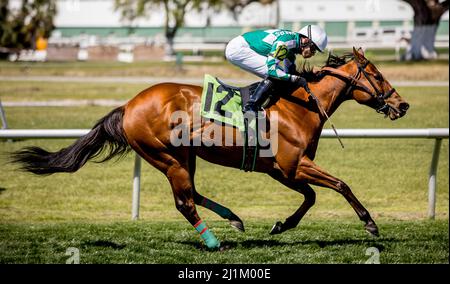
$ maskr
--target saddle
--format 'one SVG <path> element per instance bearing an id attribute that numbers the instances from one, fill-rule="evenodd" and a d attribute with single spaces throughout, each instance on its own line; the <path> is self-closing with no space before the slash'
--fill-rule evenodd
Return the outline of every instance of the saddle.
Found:
<path id="1" fill-rule="evenodd" d="M 241 98 L 241 107 L 243 108 L 244 105 L 246 105 L 250 98 L 250 96 L 256 89 L 259 83 L 260 82 L 256 82 L 244 87 L 238 87 L 227 84 L 218 78 L 216 78 L 217 80 L 222 86 L 225 89 L 231 90 L 240 94 Z M 262 105 L 266 105 L 268 103 L 266 103 Z"/>
<path id="2" fill-rule="evenodd" d="M 202 97 L 201 112 L 201 116 L 212 121 L 230 125 L 239 129 L 244 139 L 243 153 L 241 167 L 240 169 L 246 171 L 253 171 L 255 167 L 256 161 L 258 154 L 260 134 L 257 126 L 267 122 L 265 116 L 250 120 L 245 119 L 242 110 L 243 107 L 249 99 L 251 94 L 255 91 L 259 83 L 259 81 L 243 87 L 238 87 L 227 84 L 219 79 L 208 74 L 205 74 Z M 268 105 L 273 97 L 274 90 L 269 90 L 268 99 L 263 104 L 263 106 Z"/>

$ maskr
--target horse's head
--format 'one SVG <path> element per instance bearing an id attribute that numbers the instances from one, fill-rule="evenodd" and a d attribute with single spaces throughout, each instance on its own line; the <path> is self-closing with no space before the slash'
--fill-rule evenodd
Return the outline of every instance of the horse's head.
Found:
<path id="1" fill-rule="evenodd" d="M 352 96 L 357 102 L 368 106 L 375 109 L 377 112 L 382 113 L 389 117 L 392 121 L 405 115 L 410 105 L 404 100 L 371 62 L 365 58 L 363 50 L 360 48 L 357 50 L 353 48 L 354 61 L 357 67 L 357 73 L 354 77 L 358 83 L 352 90 Z"/>

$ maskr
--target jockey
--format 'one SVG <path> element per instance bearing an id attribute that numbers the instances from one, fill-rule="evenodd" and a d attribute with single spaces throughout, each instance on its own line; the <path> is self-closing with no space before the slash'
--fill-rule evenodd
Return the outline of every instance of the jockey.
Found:
<path id="1" fill-rule="evenodd" d="M 225 52 L 227 60 L 243 69 L 252 73 L 264 79 L 250 96 L 249 100 L 243 109 L 244 112 L 249 111 L 257 112 L 260 108 L 260 104 L 266 100 L 266 94 L 273 84 L 273 80 L 278 80 L 289 81 L 301 87 L 305 87 L 307 83 L 305 79 L 297 75 L 295 63 L 296 54 L 300 54 L 305 58 L 309 58 L 313 56 L 317 50 L 322 53 L 327 45 L 327 36 L 324 30 L 316 25 L 309 25 L 302 28 L 298 33 L 292 31 L 279 29 L 263 30 L 258 30 L 245 33 L 231 40 L 227 45 Z"/>

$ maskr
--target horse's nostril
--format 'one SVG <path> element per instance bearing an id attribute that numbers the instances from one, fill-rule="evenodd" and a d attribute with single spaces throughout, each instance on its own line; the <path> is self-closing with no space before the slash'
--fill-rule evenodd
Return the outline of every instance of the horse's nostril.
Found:
<path id="1" fill-rule="evenodd" d="M 400 102 L 399 109 L 403 111 L 407 111 L 409 108 L 409 104 L 405 102 L 401 103 Z"/>

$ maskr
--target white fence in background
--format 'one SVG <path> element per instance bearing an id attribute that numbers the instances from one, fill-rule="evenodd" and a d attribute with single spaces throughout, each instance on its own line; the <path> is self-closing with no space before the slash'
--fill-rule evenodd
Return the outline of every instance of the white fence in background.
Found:
<path id="1" fill-rule="evenodd" d="M 435 217 L 436 194 L 437 178 L 436 176 L 440 150 L 442 139 L 449 139 L 449 128 L 430 128 L 428 129 L 340 129 L 338 132 L 340 137 L 345 138 L 373 139 L 376 138 L 422 138 L 435 139 L 434 148 L 428 178 L 428 217 L 432 219 Z M 0 139 L 40 139 L 63 138 L 78 138 L 88 133 L 91 129 L 36 129 L 32 130 L 22 129 L 0 129 Z M 136 220 L 139 216 L 141 163 L 141 158 L 136 154 L 134 169 L 133 182 L 132 215 L 132 219 Z M 330 129 L 324 129 L 321 135 L 322 138 L 336 138 L 334 132 Z"/>

